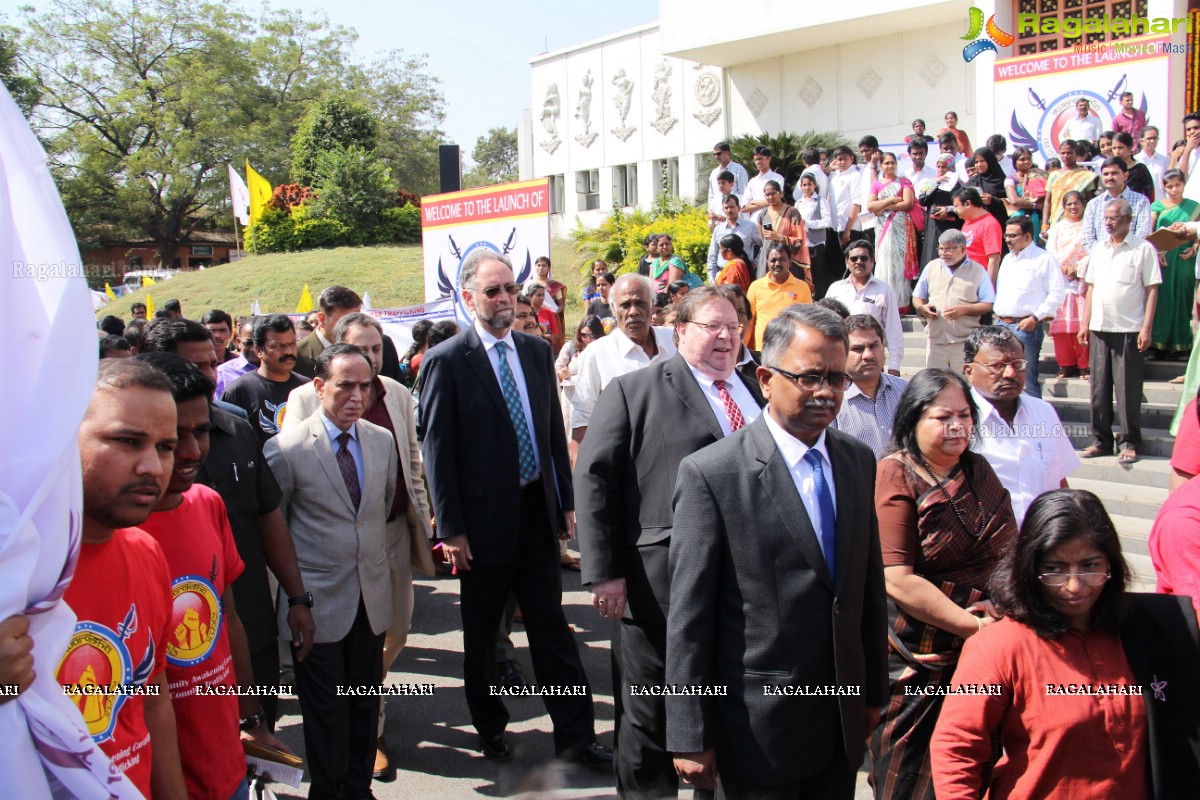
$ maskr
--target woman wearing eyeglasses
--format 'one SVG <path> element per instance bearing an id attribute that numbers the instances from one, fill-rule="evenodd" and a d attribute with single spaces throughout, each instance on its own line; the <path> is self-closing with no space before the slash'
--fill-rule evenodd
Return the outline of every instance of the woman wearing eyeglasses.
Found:
<path id="1" fill-rule="evenodd" d="M 1030 506 L 1016 544 L 993 579 L 993 600 L 1006 617 L 966 643 L 953 683 L 960 687 L 993 687 L 987 692 L 947 696 L 930 748 L 938 800 L 1022 798 L 1157 798 L 1194 797 L 1200 786 L 1200 697 L 1195 678 L 1200 656 L 1196 618 L 1188 598 L 1126 593 L 1130 576 L 1114 526 L 1096 495 L 1082 490 L 1061 489 L 1043 494 Z M 1002 746 L 1004 754 L 997 761 L 993 741 Z"/>
<path id="2" fill-rule="evenodd" d="M 979 416 L 965 380 L 948 369 L 931 368 L 919 372 L 904 389 L 894 419 L 892 453 L 878 463 L 875 498 L 889 607 L 889 678 L 891 698 L 869 742 L 871 761 L 870 781 L 877 798 L 934 798 L 928 747 L 942 702 L 938 691 L 951 683 L 963 642 L 997 619 L 989 599 L 988 580 L 1004 553 L 1012 548 L 1017 531 L 1009 496 L 985 458 L 969 450 Z"/>

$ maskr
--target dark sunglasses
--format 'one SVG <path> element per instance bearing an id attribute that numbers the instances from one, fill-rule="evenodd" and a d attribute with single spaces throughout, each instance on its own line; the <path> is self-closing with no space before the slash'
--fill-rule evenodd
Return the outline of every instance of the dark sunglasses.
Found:
<path id="1" fill-rule="evenodd" d="M 514 296 L 518 294 L 520 290 L 520 286 L 516 283 L 508 283 L 501 286 L 494 286 L 479 290 L 487 299 L 495 299 L 502 291 L 510 296 Z"/>
<path id="2" fill-rule="evenodd" d="M 867 263 L 871 260 L 869 256 L 852 256 L 848 257 L 848 261 L 855 263 Z"/>

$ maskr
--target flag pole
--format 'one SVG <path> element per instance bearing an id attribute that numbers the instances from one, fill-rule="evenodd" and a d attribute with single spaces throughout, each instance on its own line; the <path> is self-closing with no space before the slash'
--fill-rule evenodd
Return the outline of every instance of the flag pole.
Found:
<path id="1" fill-rule="evenodd" d="M 233 223 L 235 234 L 235 249 L 240 261 L 241 253 L 241 248 L 239 240 L 238 223 L 236 213 L 233 217 Z"/>

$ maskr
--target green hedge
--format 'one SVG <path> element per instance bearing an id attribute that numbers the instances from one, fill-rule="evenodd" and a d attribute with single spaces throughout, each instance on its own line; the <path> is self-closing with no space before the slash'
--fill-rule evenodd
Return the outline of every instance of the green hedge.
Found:
<path id="1" fill-rule="evenodd" d="M 246 246 L 251 252 L 258 254 L 357 245 L 400 244 L 418 244 L 421 240 L 421 218 L 419 206 L 409 205 L 384 209 L 379 224 L 369 227 L 331 217 L 316 217 L 311 214 L 308 204 L 300 204 L 288 211 L 267 207 L 257 221 L 246 230 Z"/>
<path id="2" fill-rule="evenodd" d="M 681 257 L 693 272 L 702 278 L 706 277 L 707 254 L 711 238 L 705 209 L 687 207 L 664 214 L 636 211 L 630 214 L 617 209 L 598 228 L 590 229 L 578 225 L 571 235 L 580 257 L 575 266 L 585 280 L 590 274 L 590 264 L 599 257 L 607 261 L 614 273 L 636 272 L 640 259 L 646 254 L 643 243 L 647 233 L 670 234 L 674 243 L 674 252 Z"/>

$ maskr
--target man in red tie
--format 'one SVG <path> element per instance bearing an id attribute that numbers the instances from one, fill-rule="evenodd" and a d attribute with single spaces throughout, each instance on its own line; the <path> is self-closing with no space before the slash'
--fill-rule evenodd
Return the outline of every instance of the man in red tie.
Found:
<path id="1" fill-rule="evenodd" d="M 613 680 L 616 710 L 616 771 L 618 792 L 625 798 L 674 796 L 678 783 L 670 752 L 666 752 L 665 707 L 662 696 L 642 694 L 639 687 L 664 684 L 668 585 L 667 557 L 672 527 L 672 502 L 679 464 L 685 457 L 743 428 L 759 416 L 763 401 L 758 385 L 734 371 L 741 352 L 741 326 L 734 305 L 714 286 L 693 289 L 677 307 L 675 330 L 678 352 L 673 358 L 613 379 L 598 400 L 574 472 L 577 531 L 583 561 L 583 583 L 591 585 L 593 602 L 603 617 L 622 621 L 619 635 L 613 638 Z"/>

